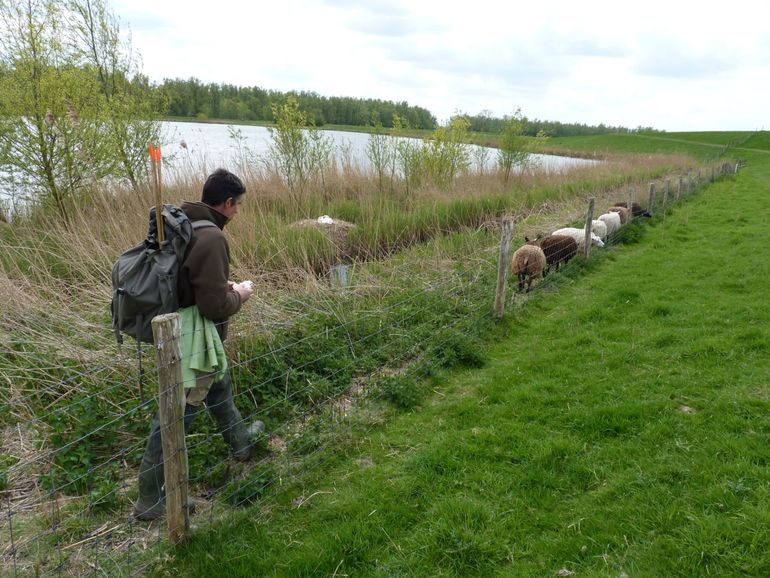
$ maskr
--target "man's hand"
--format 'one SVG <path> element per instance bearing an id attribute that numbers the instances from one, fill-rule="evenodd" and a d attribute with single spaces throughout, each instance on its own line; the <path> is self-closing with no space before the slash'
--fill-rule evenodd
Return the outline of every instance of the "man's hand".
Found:
<path id="1" fill-rule="evenodd" d="M 245 303 L 253 294 L 253 282 L 249 280 L 240 283 L 232 284 L 232 289 L 236 291 L 240 295 L 241 303 Z"/>

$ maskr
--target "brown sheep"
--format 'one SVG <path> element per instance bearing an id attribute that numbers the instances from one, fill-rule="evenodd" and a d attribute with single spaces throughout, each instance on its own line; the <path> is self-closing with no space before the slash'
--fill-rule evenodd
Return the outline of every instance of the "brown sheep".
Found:
<path id="1" fill-rule="evenodd" d="M 626 224 L 628 221 L 628 210 L 626 207 L 616 206 L 612 206 L 607 212 L 614 212 L 620 214 L 621 224 Z"/>
<path id="2" fill-rule="evenodd" d="M 637 217 L 651 217 L 650 213 L 642 208 L 640 204 L 636 202 L 632 202 L 632 216 L 636 218 Z M 627 208 L 628 203 L 622 201 L 620 202 L 616 202 L 615 205 L 617 207 L 622 207 Z"/>
<path id="3" fill-rule="evenodd" d="M 578 245 L 574 238 L 566 235 L 547 235 L 549 236 L 539 237 L 533 241 L 529 241 L 525 236 L 525 240 L 529 244 L 537 245 L 542 249 L 545 255 L 547 265 L 543 272 L 544 278 L 550 270 L 551 265 L 555 265 L 556 271 L 558 271 L 562 263 L 566 264 L 577 252 Z"/>
<path id="4" fill-rule="evenodd" d="M 511 267 L 512 274 L 517 275 L 519 283 L 518 284 L 519 291 L 523 291 L 526 279 L 527 287 L 527 292 L 531 291 L 531 286 L 534 279 L 542 275 L 546 265 L 546 257 L 542 249 L 536 245 L 525 244 L 516 250 L 512 258 Z"/>

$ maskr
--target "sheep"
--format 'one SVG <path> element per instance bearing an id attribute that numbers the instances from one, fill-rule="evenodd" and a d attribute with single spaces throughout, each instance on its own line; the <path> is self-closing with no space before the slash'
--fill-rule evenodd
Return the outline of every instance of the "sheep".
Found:
<path id="1" fill-rule="evenodd" d="M 610 237 L 616 233 L 620 229 L 621 225 L 621 217 L 619 213 L 615 212 L 609 212 L 599 216 L 598 220 L 602 221 L 606 224 L 607 232 L 607 236 Z"/>
<path id="2" fill-rule="evenodd" d="M 649 212 L 643 209 L 639 203 L 633 201 L 631 210 L 633 217 L 649 217 L 653 216 Z M 617 207 L 623 207 L 627 208 L 627 202 L 620 201 L 622 202 L 616 202 L 615 205 Z"/>
<path id="3" fill-rule="evenodd" d="M 567 235 L 572 237 L 577 243 L 579 249 L 585 247 L 585 230 L 581 228 L 568 227 L 554 231 L 551 235 Z M 595 234 L 591 232 L 592 245 L 599 247 L 604 247 L 603 241 Z"/>
<path id="4" fill-rule="evenodd" d="M 515 251 L 512 258 L 511 265 L 511 273 L 518 276 L 518 287 L 520 292 L 524 289 L 525 279 L 527 283 L 527 292 L 531 291 L 531 286 L 534 279 L 542 275 L 546 265 L 546 257 L 542 249 L 536 245 L 525 244 Z"/>
<path id="5" fill-rule="evenodd" d="M 557 272 L 562 263 L 566 264 L 577 252 L 578 246 L 576 241 L 573 237 L 564 235 L 547 235 L 549 236 L 539 237 L 532 241 L 525 237 L 525 241 L 529 244 L 537 245 L 542 249 L 545 255 L 547 265 L 543 272 L 544 278 L 550 270 L 551 265 L 555 265 Z"/>
<path id="6" fill-rule="evenodd" d="M 620 220 L 621 224 L 626 224 L 628 221 L 628 209 L 624 207 L 614 206 L 607 211 L 612 213 L 612 212 L 616 213 L 620 216 Z"/>
<path id="7" fill-rule="evenodd" d="M 603 241 L 606 239 L 608 232 L 607 226 L 603 221 L 599 220 L 592 220 L 592 232 L 595 234 Z"/>

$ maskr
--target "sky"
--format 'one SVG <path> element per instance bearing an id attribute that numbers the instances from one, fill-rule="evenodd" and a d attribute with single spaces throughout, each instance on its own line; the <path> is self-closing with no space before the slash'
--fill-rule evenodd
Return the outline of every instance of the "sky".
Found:
<path id="1" fill-rule="evenodd" d="M 142 71 L 154 81 L 177 77 L 282 91 L 311 91 L 323 95 L 403 101 L 429 109 L 441 123 L 457 113 L 511 115 L 518 109 L 528 118 L 569 123 L 653 128 L 669 131 L 770 129 L 770 20 L 763 0 L 711 1 L 647 0 L 643 2 L 535 0 L 527 3 L 512 0 L 181 0 L 112 0 L 109 4 L 142 59 Z"/>

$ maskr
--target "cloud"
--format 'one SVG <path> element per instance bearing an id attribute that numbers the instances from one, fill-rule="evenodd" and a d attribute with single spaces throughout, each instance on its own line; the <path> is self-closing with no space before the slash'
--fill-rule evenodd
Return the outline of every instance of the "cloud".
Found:
<path id="1" fill-rule="evenodd" d="M 367 35 L 390 37 L 403 39 L 416 34 L 435 33 L 440 32 L 441 28 L 436 26 L 432 26 L 427 23 L 416 21 L 404 13 L 395 13 L 386 15 L 371 13 L 362 13 L 350 19 L 350 28 L 356 32 Z"/>
<path id="2" fill-rule="evenodd" d="M 633 51 L 630 46 L 619 41 L 595 36 L 578 33 L 569 36 L 554 34 L 550 32 L 543 32 L 540 36 L 540 45 L 548 49 L 548 45 L 552 45 L 551 51 L 555 54 L 578 57 L 608 57 L 619 58 L 631 55 Z"/>
<path id="3" fill-rule="evenodd" d="M 684 79 L 689 78 L 704 78 L 716 76 L 737 66 L 739 62 L 731 61 L 727 55 L 735 53 L 717 45 L 705 47 L 697 47 L 683 43 L 671 37 L 649 36 L 642 36 L 640 40 L 638 52 L 632 57 L 632 70 L 642 75 L 655 77 Z"/>
<path id="4" fill-rule="evenodd" d="M 132 31 L 136 32 L 157 33 L 161 33 L 166 30 L 173 28 L 174 23 L 170 20 L 146 14 L 139 14 L 131 16 L 130 20 L 124 18 L 121 23 L 122 27 L 126 23 L 128 23 Z"/>
<path id="5" fill-rule="evenodd" d="M 118 13 L 122 28 L 128 25 L 133 32 L 152 34 L 161 34 L 174 27 L 176 23 L 172 19 L 138 6 L 131 3 L 123 4 L 118 0 L 119 13 Z"/>
<path id="6" fill-rule="evenodd" d="M 442 42 L 440 38 L 416 37 L 409 43 L 393 42 L 384 47 L 387 58 L 408 64 L 414 67 L 417 73 L 428 71 L 437 72 L 461 79 L 483 79 L 496 78 L 523 86 L 540 85 L 557 75 L 568 71 L 570 64 L 569 60 L 538 50 L 534 47 L 521 46 L 498 41 L 488 42 L 468 42 L 457 44 Z"/>
<path id="7" fill-rule="evenodd" d="M 391 12 L 402 12 L 403 10 L 396 2 L 389 0 L 317 0 L 322 5 L 334 8 L 343 8 L 347 10 L 362 10 L 373 13 L 382 14 L 387 14 Z"/>

